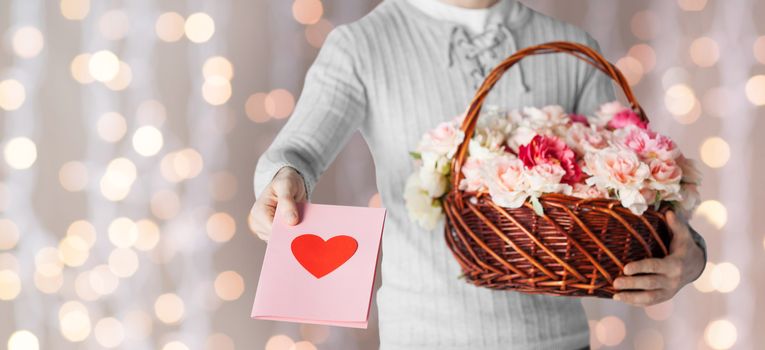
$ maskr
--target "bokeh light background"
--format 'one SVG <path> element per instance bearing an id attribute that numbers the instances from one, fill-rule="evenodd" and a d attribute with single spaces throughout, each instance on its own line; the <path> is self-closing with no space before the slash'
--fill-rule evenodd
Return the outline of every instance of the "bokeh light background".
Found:
<path id="1" fill-rule="evenodd" d="M 375 307 L 368 331 L 249 320 L 249 314 L 265 246 L 247 228 L 247 214 L 253 199 L 251 174 L 257 159 L 291 113 L 306 71 L 329 31 L 337 24 L 353 21 L 372 9 L 378 1 L 345 0 L 243 1 L 164 0 L 60 1 L 6 0 L 0 2 L 0 148 L 0 347 L 12 350 L 47 349 L 265 349 L 269 350 L 374 349 L 378 346 Z M 701 160 L 704 175 L 703 202 L 691 220 L 709 245 L 709 261 L 704 275 L 669 302 L 643 309 L 604 300 L 585 300 L 594 349 L 753 349 L 765 342 L 765 272 L 765 232 L 757 218 L 765 209 L 765 187 L 760 184 L 765 168 L 765 26 L 765 3 L 753 0 L 554 1 L 526 0 L 529 6 L 585 28 L 599 41 L 606 56 L 624 70 L 657 129 L 677 140 L 686 154 Z M 351 205 L 379 205 L 371 159 L 362 139 L 357 134 L 322 178 L 314 195 L 315 202 Z"/>

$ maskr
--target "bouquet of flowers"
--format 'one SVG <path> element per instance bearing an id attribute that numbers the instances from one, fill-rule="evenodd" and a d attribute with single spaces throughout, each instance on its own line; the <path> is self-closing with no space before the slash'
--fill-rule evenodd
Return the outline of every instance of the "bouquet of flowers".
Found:
<path id="1" fill-rule="evenodd" d="M 693 161 L 683 156 L 675 143 L 667 137 L 654 131 L 631 109 L 617 102 L 604 103 L 591 117 L 566 113 L 562 107 L 554 105 L 540 108 L 525 107 L 519 110 L 505 111 L 495 107 L 485 107 L 468 146 L 468 156 L 461 170 L 464 177 L 459 184 L 459 190 L 475 195 L 490 195 L 493 202 L 505 208 L 517 208 L 529 201 L 538 215 L 544 215 L 539 199 L 543 194 L 558 193 L 581 198 L 596 198 L 615 199 L 636 215 L 640 215 L 651 206 L 657 208 L 666 201 L 679 210 L 691 211 L 698 203 L 700 175 Z M 404 196 L 410 217 L 425 229 L 433 229 L 443 215 L 442 197 L 450 190 L 451 161 L 465 136 L 460 128 L 464 115 L 441 124 L 424 134 L 412 156 L 417 162 L 416 171 L 407 179 Z"/>

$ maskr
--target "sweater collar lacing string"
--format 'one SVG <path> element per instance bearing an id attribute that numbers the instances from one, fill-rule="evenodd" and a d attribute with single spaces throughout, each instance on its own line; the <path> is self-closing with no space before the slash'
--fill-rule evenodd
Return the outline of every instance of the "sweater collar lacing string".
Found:
<path id="1" fill-rule="evenodd" d="M 486 76 L 505 56 L 500 57 L 497 51 L 501 48 L 503 43 L 507 41 L 510 47 L 508 52 L 513 53 L 519 49 L 512 33 L 504 23 L 500 22 L 489 23 L 485 31 L 472 37 L 463 26 L 453 26 L 451 33 L 448 54 L 448 66 L 452 67 L 459 56 L 474 63 L 474 68 L 471 72 L 474 88 L 479 88 Z M 513 81 L 516 85 L 517 91 L 529 92 L 529 88 L 526 83 L 519 62 L 513 66 L 507 74 L 517 77 Z"/>

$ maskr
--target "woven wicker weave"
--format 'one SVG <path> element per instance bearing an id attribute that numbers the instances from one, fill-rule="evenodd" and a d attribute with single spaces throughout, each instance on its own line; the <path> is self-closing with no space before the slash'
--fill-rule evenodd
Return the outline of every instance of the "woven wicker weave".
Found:
<path id="1" fill-rule="evenodd" d="M 658 211 L 649 208 L 641 217 L 621 206 L 618 200 L 598 199 L 585 199 L 559 194 L 545 194 L 540 199 L 545 216 L 537 216 L 528 202 L 520 208 L 503 208 L 495 204 L 487 194 L 460 191 L 461 168 L 467 157 L 468 140 L 472 138 L 483 101 L 494 85 L 512 65 L 527 56 L 556 53 L 570 54 L 589 63 L 612 78 L 623 90 L 632 107 L 644 121 L 648 121 L 621 72 L 594 50 L 581 44 L 566 42 L 551 42 L 520 50 L 500 63 L 487 77 L 473 98 L 462 126 L 465 138 L 452 161 L 452 190 L 445 196 L 444 207 L 446 215 L 445 236 L 447 244 L 462 268 L 463 274 L 469 283 L 490 288 L 540 294 L 610 297 L 614 294 L 613 280 L 620 275 L 628 262 L 653 257 L 666 256 L 671 236 L 664 215 L 669 206 L 661 206 Z"/>

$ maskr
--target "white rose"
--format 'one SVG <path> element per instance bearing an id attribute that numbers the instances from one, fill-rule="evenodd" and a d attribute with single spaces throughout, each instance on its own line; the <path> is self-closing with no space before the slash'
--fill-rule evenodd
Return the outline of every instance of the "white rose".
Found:
<path id="1" fill-rule="evenodd" d="M 570 195 L 572 190 L 571 185 L 560 183 L 561 179 L 565 175 L 565 171 L 559 164 L 545 163 L 535 165 L 533 168 L 523 173 L 529 188 L 529 194 L 535 197 L 538 197 L 545 193 L 561 193 Z"/>
<path id="2" fill-rule="evenodd" d="M 517 208 L 523 204 L 528 196 L 526 189 L 528 187 L 523 175 L 525 171 L 523 163 L 518 159 L 509 155 L 504 155 L 483 163 L 481 167 L 481 176 L 485 181 L 493 201 L 502 207 Z"/>
<path id="3" fill-rule="evenodd" d="M 617 191 L 621 205 L 628 209 L 637 215 L 642 215 L 648 207 L 648 203 L 642 192 L 635 188 L 622 188 Z"/>
<path id="4" fill-rule="evenodd" d="M 442 122 L 435 128 L 424 134 L 418 146 L 418 150 L 420 153 L 424 153 L 428 152 L 446 156 L 447 158 L 451 158 L 464 138 L 464 132 L 460 129 L 452 122 Z"/>
<path id="5" fill-rule="evenodd" d="M 420 186 L 423 189 L 433 198 L 439 197 L 446 192 L 448 185 L 449 159 L 444 156 L 433 153 L 427 152 L 420 155 L 423 163 L 417 174 L 419 178 Z"/>
<path id="6" fill-rule="evenodd" d="M 411 219 L 424 228 L 428 230 L 434 229 L 443 215 L 443 211 L 440 202 L 432 198 L 421 186 L 418 174 L 412 174 L 407 180 L 404 192 L 404 198 L 407 210 Z"/>

